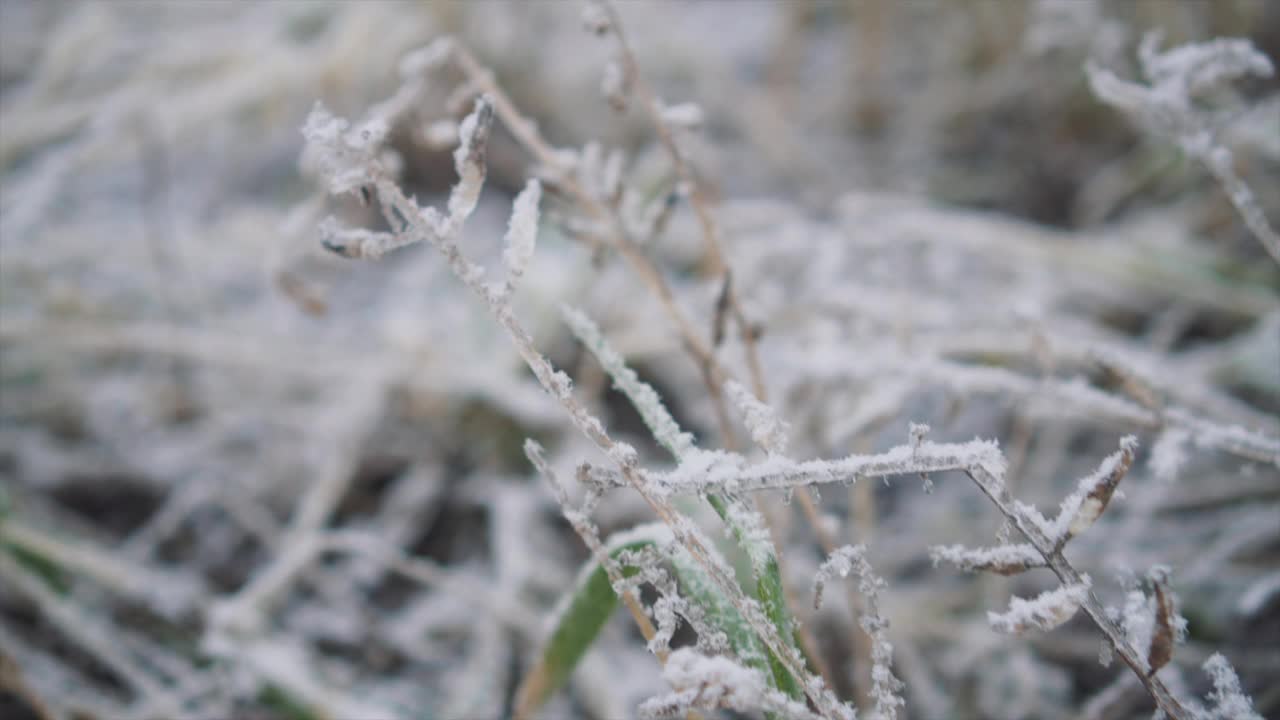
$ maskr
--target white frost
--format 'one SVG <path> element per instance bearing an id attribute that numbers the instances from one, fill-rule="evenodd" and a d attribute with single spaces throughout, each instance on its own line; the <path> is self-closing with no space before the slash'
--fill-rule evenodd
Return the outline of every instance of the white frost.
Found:
<path id="1" fill-rule="evenodd" d="M 505 239 L 504 259 L 510 279 L 520 278 L 526 270 L 535 248 L 539 215 L 539 204 L 541 196 L 541 185 L 537 179 L 531 179 L 516 198 Z"/>
<path id="2" fill-rule="evenodd" d="M 666 408 L 657 392 L 626 365 L 625 361 L 609 344 L 595 323 L 581 311 L 566 305 L 561 308 L 563 317 L 576 337 L 594 354 L 604 369 L 614 381 L 614 385 L 626 395 L 639 413 L 656 440 L 678 460 L 682 460 L 694 450 L 694 437 L 682 429 Z"/>
<path id="3" fill-rule="evenodd" d="M 1151 469 L 1156 478 L 1163 481 L 1171 481 L 1176 479 L 1178 472 L 1185 463 L 1187 458 L 1187 445 L 1191 435 L 1184 429 L 1177 427 L 1170 427 L 1162 432 L 1153 446 L 1151 455 L 1149 460 Z"/>
<path id="4" fill-rule="evenodd" d="M 700 106 L 694 103 L 683 103 L 669 106 L 664 105 L 661 109 L 661 115 L 663 122 L 671 126 L 691 130 L 695 130 L 701 127 L 704 121 L 704 114 Z"/>
<path id="5" fill-rule="evenodd" d="M 1044 567 L 1046 563 L 1042 555 L 1030 544 L 1007 544 L 989 548 L 970 548 L 960 545 L 930 547 L 930 557 L 935 566 L 943 562 L 948 562 L 965 571 L 986 571 L 1009 575 L 1018 573 L 1031 568 Z"/>
<path id="6" fill-rule="evenodd" d="M 1205 662 L 1202 667 L 1210 677 L 1214 685 L 1214 689 L 1207 697 L 1216 704 L 1207 718 L 1227 720 L 1262 720 L 1262 716 L 1254 711 L 1251 698 L 1244 694 L 1241 688 L 1238 676 L 1226 658 L 1220 653 L 1214 653 Z"/>
<path id="7" fill-rule="evenodd" d="M 730 381 L 725 384 L 725 389 L 737 407 L 754 441 L 768 452 L 781 455 L 785 454 L 788 443 L 789 425 L 778 417 L 773 409 L 759 400 L 737 381 Z"/>
<path id="8" fill-rule="evenodd" d="M 1017 597 L 1011 599 L 1009 608 L 1005 613 L 988 612 L 988 622 L 994 630 L 1008 634 L 1019 634 L 1029 629 L 1051 630 L 1063 624 L 1072 618 L 1086 598 L 1090 585 L 1086 575 L 1083 583 L 1064 586 L 1045 592 L 1030 600 Z"/>
<path id="9" fill-rule="evenodd" d="M 333 194 L 348 192 L 373 182 L 378 167 L 377 156 L 388 130 L 387 122 L 380 119 L 371 120 L 352 130 L 348 121 L 331 113 L 318 101 L 301 129 L 306 143 L 303 162 L 317 169 L 328 184 L 329 191 Z"/>
<path id="10" fill-rule="evenodd" d="M 748 712 L 760 709 L 798 720 L 815 720 L 819 717 L 808 710 L 805 706 L 770 688 L 763 674 L 757 670 L 745 667 L 726 657 L 703 655 L 690 648 L 681 648 L 671 653 L 663 670 L 663 676 L 672 687 L 673 692 L 647 700 L 639 706 L 639 716 L 646 718 L 676 717 L 686 714 L 692 709 L 711 710 L 726 708 L 741 712 Z"/>
<path id="11" fill-rule="evenodd" d="M 486 176 L 485 147 L 493 116 L 492 102 L 486 95 L 476 100 L 475 110 L 464 119 L 458 130 L 459 144 L 453 155 L 459 181 L 452 189 L 448 202 L 450 229 L 457 229 L 474 210 Z"/>

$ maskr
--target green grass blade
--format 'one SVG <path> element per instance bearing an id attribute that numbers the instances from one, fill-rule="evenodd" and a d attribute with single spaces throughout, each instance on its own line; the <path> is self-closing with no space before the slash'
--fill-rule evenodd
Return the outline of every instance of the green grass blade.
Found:
<path id="1" fill-rule="evenodd" d="M 555 626 L 547 640 L 536 664 L 523 680 L 516 700 L 516 717 L 529 717 L 554 693 L 562 687 L 614 612 L 619 602 L 618 595 L 613 591 L 606 569 L 593 559 L 584 567 L 579 579 L 555 621 Z M 616 559 L 621 553 L 658 545 L 654 538 L 637 538 L 632 541 L 609 545 L 609 555 Z M 632 576 L 637 570 L 632 567 L 622 567 L 623 576 Z"/>

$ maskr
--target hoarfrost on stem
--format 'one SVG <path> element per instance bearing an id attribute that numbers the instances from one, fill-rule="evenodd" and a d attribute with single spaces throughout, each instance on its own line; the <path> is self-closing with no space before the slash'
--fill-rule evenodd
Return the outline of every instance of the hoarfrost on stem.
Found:
<path id="1" fill-rule="evenodd" d="M 906 706 L 901 694 L 903 683 L 892 673 L 893 646 L 888 639 L 888 623 L 879 610 L 879 595 L 886 585 L 885 581 L 875 574 L 866 556 L 866 545 L 846 546 L 835 549 L 822 564 L 814 579 L 814 607 L 821 607 L 824 586 L 833 576 L 846 577 L 852 572 L 859 578 L 858 589 L 865 599 L 865 608 L 859 624 L 871 639 L 872 681 L 871 695 L 875 702 L 873 718 L 891 720 L 896 717 L 898 707 Z"/>
<path id="2" fill-rule="evenodd" d="M 935 546 L 930 549 L 930 557 L 935 566 L 943 562 L 948 562 L 965 571 L 986 571 L 1004 575 L 1018 574 L 1028 569 L 1047 566 L 1043 556 L 1031 544 L 1007 544 L 989 548 L 968 548 L 960 545 L 942 546 Z"/>
<path id="3" fill-rule="evenodd" d="M 683 431 L 664 405 L 658 393 L 648 384 L 642 381 L 607 341 L 595 323 L 585 313 L 566 305 L 561 308 L 562 316 L 576 337 L 594 354 L 601 365 L 614 381 L 614 385 L 630 399 L 656 440 L 678 461 L 695 449 L 693 435 Z"/>
<path id="4" fill-rule="evenodd" d="M 1188 155 L 1202 162 L 1221 184 L 1247 226 L 1276 261 L 1280 263 L 1280 237 L 1267 220 L 1252 191 L 1235 171 L 1231 151 L 1218 140 L 1224 124 L 1222 115 L 1198 106 L 1195 99 L 1231 80 L 1246 75 L 1269 77 L 1275 73 L 1271 61 L 1246 39 L 1219 38 L 1203 43 L 1183 45 L 1163 52 L 1157 50 L 1162 38 L 1158 33 L 1148 33 L 1139 46 L 1139 58 L 1148 86 L 1123 80 L 1109 70 L 1090 62 L 1086 68 L 1092 90 L 1101 100 L 1118 108 L 1154 134 L 1173 140 Z"/>

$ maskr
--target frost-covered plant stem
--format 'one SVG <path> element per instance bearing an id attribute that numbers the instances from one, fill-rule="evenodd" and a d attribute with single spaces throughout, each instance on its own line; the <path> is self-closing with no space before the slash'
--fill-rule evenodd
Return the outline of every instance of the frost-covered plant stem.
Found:
<path id="1" fill-rule="evenodd" d="M 592 0 L 596 5 L 603 9 L 610 21 L 609 29 L 617 41 L 620 59 L 625 66 L 624 75 L 633 79 L 634 90 L 640 97 L 642 106 L 681 181 L 688 186 L 690 203 L 695 212 L 703 237 L 709 268 L 722 276 L 724 298 L 738 328 L 754 392 L 761 401 L 768 402 L 767 389 L 759 359 L 755 331 L 746 320 L 735 285 L 724 257 L 720 231 L 703 184 L 693 171 L 678 144 L 662 103 L 642 73 L 623 29 L 620 17 L 610 0 Z M 817 520 L 815 510 L 810 520 Z M 812 511 L 812 503 L 809 503 L 808 511 Z"/>
<path id="2" fill-rule="evenodd" d="M 651 644 L 656 633 L 654 626 L 634 593 L 619 590 L 624 586 L 624 577 L 618 564 L 609 554 L 584 512 L 571 508 L 567 492 L 543 455 L 543 447 L 533 440 L 526 440 L 524 447 L 525 455 L 551 486 L 562 508 L 566 518 L 600 565 L 607 573 L 611 583 L 623 601 L 646 642 Z M 659 662 L 665 664 L 668 652 L 660 648 L 657 654 Z"/>
<path id="3" fill-rule="evenodd" d="M 973 441 L 968 443 L 924 443 L 920 446 L 903 445 L 875 455 L 854 455 L 834 460 L 795 461 L 783 458 L 774 458 L 752 466 L 731 465 L 708 467 L 691 464 L 663 473 L 641 470 L 641 474 L 651 486 L 676 495 L 725 492 L 758 492 L 774 490 L 789 490 L 833 483 L 849 484 L 860 478 L 886 477 L 899 475 L 936 473 L 955 470 L 967 470 L 980 462 L 1003 463 L 1003 459 L 993 442 Z M 593 468 L 587 479 L 603 489 L 623 486 L 624 480 L 618 473 L 602 468 Z"/>
<path id="4" fill-rule="evenodd" d="M 814 608 L 821 606 L 824 585 L 835 575 L 846 578 L 851 572 L 857 576 L 865 607 L 859 624 L 870 638 L 871 685 L 870 694 L 875 703 L 873 717 L 877 720 L 895 720 L 899 707 L 906 706 L 901 694 L 904 685 L 892 672 L 893 647 L 888 638 L 888 622 L 879 610 L 879 591 L 886 586 L 884 580 L 875 574 L 866 556 L 866 546 L 844 546 L 829 554 L 821 566 L 814 582 Z"/>
<path id="5" fill-rule="evenodd" d="M 1031 517 L 1008 496 L 1001 476 L 990 471 L 985 465 L 978 463 L 966 470 L 967 474 L 1003 515 L 1043 557 L 1047 565 L 1065 587 L 1075 587 L 1087 584 L 1086 580 L 1065 558 L 1057 541 L 1051 539 Z M 1192 714 L 1169 690 L 1158 677 L 1146 671 L 1147 664 L 1141 653 L 1130 644 L 1123 630 L 1108 615 L 1104 607 L 1091 591 L 1083 595 L 1080 607 L 1103 634 L 1106 641 L 1135 674 L 1162 711 L 1172 720 L 1191 720 Z"/>
<path id="6" fill-rule="evenodd" d="M 1164 51 L 1157 51 L 1162 38 L 1159 33 L 1148 33 L 1141 42 L 1138 54 L 1147 85 L 1122 80 L 1110 71 L 1091 63 L 1087 68 L 1092 89 L 1099 98 L 1132 116 L 1157 135 L 1171 139 L 1189 156 L 1201 162 L 1219 182 L 1246 225 L 1276 262 L 1280 262 L 1280 236 L 1268 221 L 1251 189 L 1236 172 L 1232 153 L 1217 137 L 1222 129 L 1220 118 L 1197 106 L 1197 97 L 1236 78 L 1244 76 L 1271 77 L 1275 71 L 1272 62 L 1246 39 L 1218 38 L 1208 42 L 1184 45 Z"/>

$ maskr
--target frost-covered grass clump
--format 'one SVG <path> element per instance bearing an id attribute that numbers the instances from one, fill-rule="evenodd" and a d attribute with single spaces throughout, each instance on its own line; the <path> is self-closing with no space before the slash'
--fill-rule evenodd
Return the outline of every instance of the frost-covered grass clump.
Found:
<path id="1" fill-rule="evenodd" d="M 591 3 L 579 15 L 566 4 L 269 3 L 261 6 L 0 5 L 0 173 L 0 688 L 0 712 L 39 717 L 734 717 L 801 718 L 1259 718 L 1273 712 L 1280 528 L 1280 277 L 1273 226 L 1276 91 L 1265 37 L 1213 39 L 1272 11 L 1193 7 L 1176 19 L 1092 2 L 1035 2 L 995 15 L 970 6 L 751 4 L 735 7 L 732 31 L 717 5 Z M 48 35 L 45 46 L 10 41 L 14 22 Z"/>

